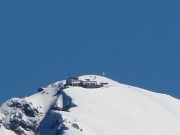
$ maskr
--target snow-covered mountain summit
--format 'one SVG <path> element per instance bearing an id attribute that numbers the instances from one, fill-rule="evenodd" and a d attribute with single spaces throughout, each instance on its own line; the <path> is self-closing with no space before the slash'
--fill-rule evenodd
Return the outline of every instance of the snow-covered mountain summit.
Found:
<path id="1" fill-rule="evenodd" d="M 102 76 L 92 75 L 84 75 L 86 76 L 81 76 L 72 80 L 67 85 L 67 80 L 59 81 L 49 85 L 45 88 L 40 88 L 37 93 L 31 96 L 23 98 L 13 98 L 7 101 L 0 106 L 0 135 L 62 135 L 121 135 L 119 134 L 128 135 L 180 135 L 180 100 L 174 98 L 168 95 L 157 93 L 134 87 L 122 84 Z M 95 86 L 98 85 L 98 88 Z"/>

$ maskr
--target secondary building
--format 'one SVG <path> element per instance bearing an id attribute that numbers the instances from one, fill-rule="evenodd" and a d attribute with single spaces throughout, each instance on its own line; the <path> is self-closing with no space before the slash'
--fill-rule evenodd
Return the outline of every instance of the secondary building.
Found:
<path id="1" fill-rule="evenodd" d="M 66 86 L 80 86 L 81 81 L 80 81 L 78 77 L 68 77 L 70 78 L 66 79 Z"/>
<path id="2" fill-rule="evenodd" d="M 99 88 L 104 86 L 102 83 L 98 84 L 97 81 L 92 81 L 89 79 L 85 79 L 85 81 L 81 80 L 80 81 L 78 77 L 68 77 L 70 78 L 66 79 L 66 83 L 65 86 L 74 86 L 72 87 L 77 86 L 78 86 L 86 88 Z"/>

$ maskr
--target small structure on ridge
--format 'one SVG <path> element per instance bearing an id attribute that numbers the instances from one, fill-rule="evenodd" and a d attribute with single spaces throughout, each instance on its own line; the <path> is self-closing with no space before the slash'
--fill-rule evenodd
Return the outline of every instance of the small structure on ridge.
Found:
<path id="1" fill-rule="evenodd" d="M 65 86 L 74 86 L 72 87 L 78 86 L 86 88 L 98 88 L 102 87 L 107 84 L 109 83 L 99 83 L 101 84 L 97 83 L 98 82 L 93 80 L 92 82 L 90 79 L 85 79 L 85 81 L 81 80 L 80 81 L 78 77 L 70 77 L 66 79 L 66 83 Z"/>

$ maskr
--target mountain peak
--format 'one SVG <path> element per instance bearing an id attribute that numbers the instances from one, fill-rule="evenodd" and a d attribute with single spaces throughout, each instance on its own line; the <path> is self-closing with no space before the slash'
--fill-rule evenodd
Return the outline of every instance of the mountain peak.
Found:
<path id="1" fill-rule="evenodd" d="M 59 81 L 42 88 L 39 88 L 37 93 L 28 97 L 22 98 L 13 98 L 5 102 L 0 108 L 0 134 L 13 135 L 56 135 L 68 135 L 72 134 L 79 135 L 107 135 L 111 134 L 115 135 L 124 134 L 131 134 L 135 135 L 142 134 L 150 134 L 157 135 L 161 134 L 166 135 L 180 135 L 180 100 L 164 94 L 156 93 L 146 90 L 122 84 L 105 77 L 106 76 L 90 75 L 82 75 L 84 76 L 66 78 L 65 80 Z"/>

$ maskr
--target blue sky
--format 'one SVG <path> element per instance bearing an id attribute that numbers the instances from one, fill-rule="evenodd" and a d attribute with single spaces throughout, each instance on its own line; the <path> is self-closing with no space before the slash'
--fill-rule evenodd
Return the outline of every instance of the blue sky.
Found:
<path id="1" fill-rule="evenodd" d="M 72 1 L 68 0 L 57 0 L 51 1 L 33 0 L 29 1 L 25 0 L 1 0 L 0 3 L 0 104 L 13 97 L 25 97 L 37 92 L 37 88 L 41 86 L 46 86 L 56 81 L 64 79 L 68 77 L 68 68 L 69 66 L 71 76 L 78 76 L 88 74 L 93 74 L 102 75 L 102 72 L 105 72 L 107 77 L 117 81 L 123 83 L 147 89 L 155 92 L 164 93 L 180 99 L 180 52 L 180 0 L 151 0 L 153 1 L 141 0 L 136 1 L 128 0 L 93 0 L 89 1 L 81 0 Z"/>

